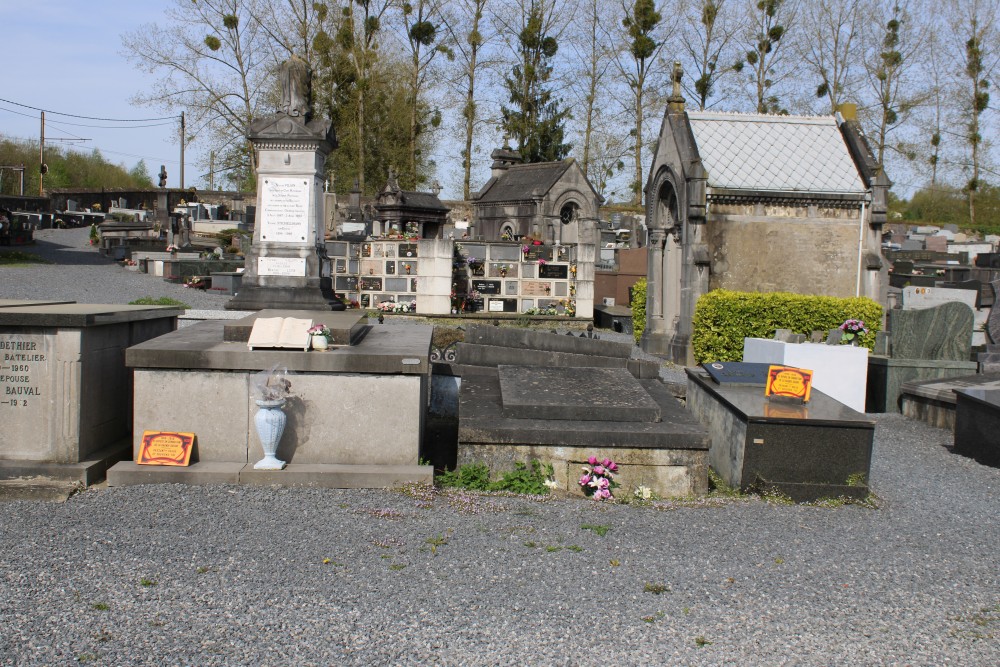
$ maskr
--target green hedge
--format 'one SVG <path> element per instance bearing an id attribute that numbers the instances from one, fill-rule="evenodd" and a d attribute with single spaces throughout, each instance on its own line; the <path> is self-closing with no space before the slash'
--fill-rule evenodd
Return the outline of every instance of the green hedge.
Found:
<path id="1" fill-rule="evenodd" d="M 853 318 L 864 321 L 870 332 L 860 337 L 860 344 L 870 349 L 874 346 L 876 332 L 881 326 L 882 306 L 868 297 L 843 298 L 780 293 L 752 293 L 715 290 L 702 296 L 697 302 L 693 322 L 693 351 L 697 363 L 709 361 L 738 361 L 742 359 L 744 337 L 772 338 L 776 329 L 789 329 L 796 333 L 810 334 L 814 330 L 826 331 L 840 326 L 845 320 Z"/>
<path id="2" fill-rule="evenodd" d="M 638 345 L 645 328 L 646 312 L 647 282 L 646 278 L 641 278 L 635 282 L 631 289 L 631 304 L 633 333 L 636 345 Z"/>

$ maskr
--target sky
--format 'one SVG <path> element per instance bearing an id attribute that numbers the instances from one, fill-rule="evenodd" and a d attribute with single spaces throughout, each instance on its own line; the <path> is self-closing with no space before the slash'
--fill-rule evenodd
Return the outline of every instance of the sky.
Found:
<path id="1" fill-rule="evenodd" d="M 133 106 L 128 100 L 150 83 L 150 76 L 133 67 L 122 54 L 121 35 L 143 24 L 163 21 L 167 2 L 159 0 L 0 0 L 0 22 L 5 61 L 0 73 L 0 133 L 5 138 L 38 140 L 40 133 L 40 109 L 45 110 L 45 146 L 63 146 L 86 152 L 99 149 L 106 160 L 131 168 L 143 158 L 154 181 L 161 165 L 168 171 L 168 187 L 179 187 L 179 119 L 129 123 L 100 121 L 69 117 L 50 112 L 119 120 L 161 117 L 167 115 L 151 107 Z M 186 155 L 185 186 L 201 187 L 194 155 Z M 84 138 L 89 141 L 59 141 Z"/>

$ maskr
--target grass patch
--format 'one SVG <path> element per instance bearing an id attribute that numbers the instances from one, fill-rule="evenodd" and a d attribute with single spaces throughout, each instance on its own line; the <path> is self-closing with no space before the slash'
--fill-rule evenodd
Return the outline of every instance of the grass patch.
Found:
<path id="1" fill-rule="evenodd" d="M 645 592 L 657 595 L 670 592 L 670 588 L 665 585 L 657 583 L 646 583 L 644 587 L 644 592 Z"/>
<path id="2" fill-rule="evenodd" d="M 143 305 L 166 306 L 173 306 L 180 307 L 184 309 L 190 309 L 191 306 L 178 300 L 168 297 L 153 298 L 153 297 L 146 296 L 129 302 L 129 305 Z"/>
<path id="3" fill-rule="evenodd" d="M 140 584 L 144 587 L 149 587 L 156 586 L 158 582 L 148 578 L 144 577 L 140 579 Z"/>
<path id="4" fill-rule="evenodd" d="M 528 464 L 516 461 L 514 470 L 504 472 L 500 479 L 492 480 L 491 472 L 487 464 L 466 464 L 453 471 L 445 471 L 438 475 L 435 481 L 437 485 L 446 488 L 462 488 L 475 491 L 501 491 L 525 495 L 547 495 L 550 490 L 544 483 L 554 474 L 552 464 L 543 464 L 537 460 L 533 460 Z"/>
<path id="5" fill-rule="evenodd" d="M 611 526 L 607 525 L 602 525 L 584 524 L 580 526 L 582 530 L 589 530 L 593 532 L 602 537 L 606 536 L 606 535 L 611 528 Z"/>
<path id="6" fill-rule="evenodd" d="M 35 264 L 51 264 L 53 263 L 40 257 L 36 254 L 15 250 L 0 252 L 0 266 L 15 266 Z"/>
<path id="7" fill-rule="evenodd" d="M 91 608 L 98 611 L 107 611 L 111 608 L 108 604 L 101 602 L 97 603 L 91 604 Z"/>

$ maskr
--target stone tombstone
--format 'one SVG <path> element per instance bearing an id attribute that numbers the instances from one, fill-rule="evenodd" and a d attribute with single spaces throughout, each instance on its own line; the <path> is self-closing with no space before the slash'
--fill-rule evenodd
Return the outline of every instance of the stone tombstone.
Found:
<path id="1" fill-rule="evenodd" d="M 820 344 L 824 342 L 826 337 L 826 333 L 819 330 L 815 330 L 811 332 L 810 338 L 810 342 L 816 344 Z"/>
<path id="2" fill-rule="evenodd" d="M 923 240 L 907 239 L 901 245 L 900 249 L 905 251 L 914 250 L 923 250 Z"/>
<path id="3" fill-rule="evenodd" d="M 914 310 L 891 310 L 888 314 L 888 328 L 891 334 L 893 359 L 909 359 L 966 361 L 970 359 L 974 314 L 972 308 L 963 303 L 953 301 L 929 308 Z"/>
<path id="4" fill-rule="evenodd" d="M 936 287 L 926 287 L 908 286 L 903 288 L 903 309 L 911 310 L 929 308 L 951 302 L 963 303 L 974 309 L 976 305 L 976 292 L 966 289 L 955 289 Z"/>
<path id="5" fill-rule="evenodd" d="M 294 55 L 280 69 L 281 105 L 280 112 L 251 121 L 248 137 L 257 154 L 257 185 L 256 220 L 252 245 L 246 252 L 244 276 L 240 292 L 225 305 L 228 310 L 260 310 L 270 308 L 288 310 L 344 310 L 344 305 L 334 294 L 325 242 L 324 203 L 325 162 L 330 152 L 337 147 L 336 136 L 330 122 L 311 118 L 311 75 L 307 63 Z"/>
<path id="6" fill-rule="evenodd" d="M 947 243 L 948 239 L 944 236 L 930 236 L 925 239 L 925 249 L 941 252 L 945 252 L 947 249 Z"/>
<path id="7" fill-rule="evenodd" d="M 914 262 L 909 260 L 896 260 L 893 264 L 893 272 L 900 274 L 912 274 L 914 267 Z"/>
<path id="8" fill-rule="evenodd" d="M 843 338 L 843 331 L 838 328 L 830 329 L 827 337 L 825 342 L 829 345 L 840 345 Z"/>
<path id="9" fill-rule="evenodd" d="M 1000 344 L 1000 311 L 997 307 L 997 303 L 1000 302 L 1000 280 L 995 280 L 990 283 L 994 298 L 992 306 L 986 324 L 986 333 L 991 344 Z"/>

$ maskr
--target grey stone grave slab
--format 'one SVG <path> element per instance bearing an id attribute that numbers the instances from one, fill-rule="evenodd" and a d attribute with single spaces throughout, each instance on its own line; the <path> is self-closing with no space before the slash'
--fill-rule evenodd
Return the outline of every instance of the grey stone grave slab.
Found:
<path id="1" fill-rule="evenodd" d="M 825 342 L 829 345 L 840 345 L 843 338 L 843 331 L 838 328 L 834 329 L 830 329 Z"/>
<path id="2" fill-rule="evenodd" d="M 995 280 L 990 282 L 990 287 L 993 294 L 993 304 L 986 323 L 986 331 L 989 342 L 995 344 L 1000 344 L 1000 310 L 997 306 L 1000 301 L 1000 280 Z"/>
<path id="3" fill-rule="evenodd" d="M 706 362 L 701 365 L 716 384 L 723 384 L 733 386 L 765 386 L 767 381 L 767 375 L 770 364 L 764 363 L 738 362 Z"/>
<path id="4" fill-rule="evenodd" d="M 826 332 L 815 330 L 811 332 L 810 339 L 811 343 L 819 344 L 824 342 L 827 335 Z"/>
<path id="5" fill-rule="evenodd" d="M 545 332 L 502 327 L 476 325 L 469 328 L 465 336 L 466 343 L 514 348 L 520 348 L 543 351 L 593 355 L 626 359 L 631 356 L 633 345 L 608 341 L 595 341 L 587 339 L 574 339 Z"/>
<path id="6" fill-rule="evenodd" d="M 623 368 L 566 368 L 502 365 L 498 367 L 503 415 L 510 418 L 590 421 L 654 422 L 660 420 L 660 409 L 630 372 Z"/>

